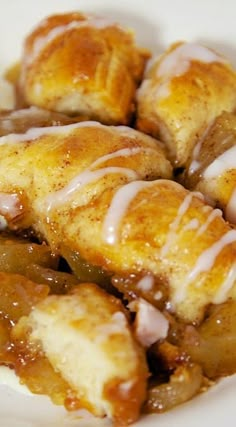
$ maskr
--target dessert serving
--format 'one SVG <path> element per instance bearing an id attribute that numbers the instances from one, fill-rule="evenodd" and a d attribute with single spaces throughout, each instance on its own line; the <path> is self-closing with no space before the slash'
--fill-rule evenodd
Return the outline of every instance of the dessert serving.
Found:
<path id="1" fill-rule="evenodd" d="M 234 160 L 236 90 L 236 73 L 227 60 L 209 47 L 187 42 L 175 43 L 159 58 L 150 58 L 151 52 L 137 46 L 131 31 L 107 19 L 79 12 L 48 16 L 26 36 L 19 65 L 4 75 L 15 92 L 15 109 L 4 108 L 0 114 L 0 364 L 11 368 L 32 393 L 48 395 L 56 405 L 64 405 L 68 411 L 86 409 L 97 417 L 108 417 L 116 427 L 131 424 L 146 414 L 165 412 L 205 391 L 222 377 L 236 373 L 236 290 L 235 167 Z"/>

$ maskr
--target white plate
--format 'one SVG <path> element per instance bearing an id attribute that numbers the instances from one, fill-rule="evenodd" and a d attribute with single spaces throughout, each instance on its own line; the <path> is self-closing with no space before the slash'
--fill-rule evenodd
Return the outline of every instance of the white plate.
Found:
<path id="1" fill-rule="evenodd" d="M 227 0 L 221 1 L 211 0 L 121 0 L 114 2 L 107 0 L 41 0 L 37 1 L 27 0 L 0 0 L 0 66 L 4 68 L 20 57 L 22 39 L 35 23 L 48 14 L 70 10 L 90 11 L 110 16 L 117 21 L 134 28 L 136 32 L 138 41 L 144 46 L 150 47 L 154 52 L 161 52 L 169 43 L 179 40 L 199 41 L 222 52 L 236 65 L 236 49 L 233 43 L 236 38 L 236 29 L 235 22 L 236 4 L 234 0 Z M 86 417 L 81 420 L 69 414 L 62 408 L 56 407 L 44 396 L 30 396 L 22 388 L 20 394 L 16 378 L 5 369 L 0 369 L 0 426 L 5 427 L 100 427 L 107 425 L 105 421 L 101 421 Z M 162 427 L 198 427 L 202 425 L 207 427 L 225 425 L 235 420 L 235 403 L 236 377 L 232 377 L 222 381 L 207 392 L 188 403 L 165 414 L 143 418 L 136 426 L 151 427 L 158 425 Z"/>

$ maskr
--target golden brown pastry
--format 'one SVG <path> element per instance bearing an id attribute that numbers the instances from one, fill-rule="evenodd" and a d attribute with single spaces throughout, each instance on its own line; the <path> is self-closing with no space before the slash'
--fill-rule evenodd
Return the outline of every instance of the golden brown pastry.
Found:
<path id="1" fill-rule="evenodd" d="M 49 395 L 55 404 L 63 404 L 70 410 L 85 408 L 97 416 L 108 416 L 117 426 L 126 425 L 136 420 L 146 395 L 148 371 L 144 350 L 135 339 L 132 331 L 129 313 L 118 299 L 101 290 L 97 285 L 89 283 L 74 286 L 67 295 L 49 295 L 49 287 L 41 284 L 37 284 L 20 275 L 0 272 L 1 287 L 0 292 L 0 330 L 1 334 L 0 353 L 0 363 L 14 368 L 22 383 L 26 384 L 33 393 Z"/>
<path id="2" fill-rule="evenodd" d="M 189 188 L 201 191 L 212 205 L 220 207 L 223 211 L 226 220 L 234 224 L 236 223 L 236 132 L 236 115 L 231 113 L 222 113 L 216 120 L 209 131 L 204 140 L 200 141 L 197 145 L 190 158 L 185 171 L 183 183 Z"/>
<path id="3" fill-rule="evenodd" d="M 122 276 L 137 274 L 144 278 L 148 273 L 154 276 L 153 285 L 156 292 L 151 302 L 158 305 L 160 296 L 158 282 L 164 283 L 167 290 L 167 306 L 181 319 L 187 322 L 197 322 L 202 320 L 208 304 L 224 302 L 230 296 L 235 298 L 235 268 L 236 230 L 231 230 L 221 217 L 219 211 L 215 211 L 205 204 L 199 196 L 189 192 L 179 185 L 171 181 L 165 180 L 159 180 L 153 182 L 135 181 L 114 189 L 110 188 L 92 203 L 70 212 L 70 224 L 65 222 L 68 207 L 64 204 L 53 210 L 53 205 L 48 217 L 50 224 L 61 223 L 58 232 L 64 241 L 60 243 L 63 254 L 63 242 L 74 251 L 78 250 L 84 258 L 96 265 L 100 265 Z M 143 288 L 143 296 L 150 293 L 144 284 Z M 75 240 L 75 236 L 79 236 L 79 245 Z M 46 234 L 52 233 L 49 225 Z"/>
<path id="4" fill-rule="evenodd" d="M 96 200 L 98 194 L 108 187 L 114 187 L 133 180 L 142 179 L 150 180 L 159 177 L 172 178 L 172 169 L 170 163 L 165 157 L 165 152 L 157 141 L 146 135 L 127 127 L 109 127 L 96 122 L 82 122 L 65 126 L 44 128 L 31 128 L 24 134 L 12 134 L 0 138 L 2 161 L 2 172 L 4 168 L 4 162 L 8 172 L 1 181 L 0 198 L 1 206 L 0 213 L 10 221 L 13 227 L 31 225 L 34 216 L 35 202 L 40 204 L 46 213 L 50 211 L 50 192 L 52 196 L 52 203 L 56 190 L 59 205 L 67 202 L 71 203 L 71 194 L 78 199 L 73 201 L 74 208 L 92 203 Z M 39 184 L 34 190 L 34 184 L 37 180 Z M 82 198 L 80 189 L 85 189 Z M 31 198 L 34 193 L 35 201 Z M 50 184 L 51 190 L 47 189 Z M 38 231 L 42 231 L 39 226 Z"/>
<path id="5" fill-rule="evenodd" d="M 137 276 L 137 282 L 134 287 L 142 291 L 142 298 L 152 290 L 150 302 L 159 307 L 161 297 L 160 290 L 164 288 L 165 305 L 181 319 L 187 322 L 201 322 L 209 304 L 217 304 L 225 301 L 230 297 L 235 298 L 235 266 L 236 234 L 222 218 L 218 210 L 214 210 L 205 203 L 201 194 L 191 193 L 175 182 L 165 179 L 146 181 L 160 176 L 170 178 L 171 170 L 161 148 L 149 137 L 124 127 L 107 127 L 94 123 L 83 123 L 45 130 L 32 129 L 24 135 L 8 136 L 0 138 L 1 150 L 0 191 L 11 200 L 11 193 L 20 199 L 21 215 L 17 209 L 17 202 L 10 211 L 13 227 L 30 225 L 49 242 L 52 248 L 63 255 L 68 250 L 77 252 L 89 262 L 122 277 Z"/>
<path id="6" fill-rule="evenodd" d="M 189 155 L 195 145 L 215 118 L 223 111 L 233 111 L 236 106 L 236 75 L 230 65 L 222 56 L 207 48 L 193 43 L 175 43 L 162 56 L 150 64 L 137 95 L 138 112 L 137 117 L 137 125 L 138 129 L 157 137 L 164 141 L 168 148 L 170 157 L 175 166 L 184 166 Z"/>
<path id="7" fill-rule="evenodd" d="M 145 357 L 145 352 L 134 338 L 127 313 L 119 300 L 107 294 L 96 285 L 87 283 L 78 285 L 68 295 L 52 295 L 45 298 L 34 307 L 27 317 L 22 317 L 10 333 L 15 344 L 27 340 L 29 349 L 28 353 L 41 349 L 55 370 L 66 383 L 74 400 L 75 407 L 85 408 L 95 415 L 101 417 L 108 416 L 116 426 L 126 426 L 137 419 L 146 396 L 148 370 Z M 25 345 L 26 353 L 25 357 L 27 365 L 27 345 Z"/>
<path id="8" fill-rule="evenodd" d="M 28 105 L 34 105 L 44 108 L 68 114 L 83 114 L 107 124 L 128 124 L 134 108 L 134 98 L 137 85 L 141 79 L 147 55 L 135 45 L 132 32 L 123 28 L 104 18 L 75 12 L 62 15 L 54 15 L 42 21 L 25 40 L 20 81 L 23 97 Z"/>
<path id="9" fill-rule="evenodd" d="M 124 295 L 124 301 L 131 313 L 132 324 L 126 322 L 126 311 L 118 300 L 91 284 L 81 285 L 73 292 L 70 284 L 68 294 L 47 296 L 49 286 L 39 287 L 45 297 L 31 307 L 10 332 L 10 342 L 14 344 L 0 361 L 12 365 L 22 381 L 34 392 L 48 394 L 55 402 L 76 410 L 80 405 L 100 416 L 106 414 L 113 419 L 117 426 L 131 422 L 137 418 L 143 401 L 146 412 L 164 410 L 189 399 L 208 385 L 203 376 L 213 379 L 236 372 L 234 344 L 236 309 L 236 230 L 231 228 L 218 209 L 212 209 L 204 200 L 202 194 L 189 191 L 171 179 L 172 171 L 162 146 L 150 137 L 127 127 L 108 127 L 95 122 L 85 122 L 59 127 L 33 128 L 24 133 L 0 137 L 0 199 L 2 212 L 12 229 L 30 226 L 49 243 L 52 250 L 75 264 L 78 257 L 110 274 L 113 283 Z M 152 376 L 152 382 L 145 396 L 147 371 L 143 352 L 147 352 Z M 116 343 L 122 353 L 124 348 L 132 363 L 125 359 L 116 364 L 117 351 Z M 83 362 L 81 347 L 83 341 L 85 356 L 89 347 L 96 356 Z M 75 357 L 83 368 L 84 375 L 74 370 Z M 109 336 L 110 326 L 112 330 L 120 332 L 121 340 L 115 335 Z M 13 310 L 8 300 L 5 319 Z M 101 326 L 102 334 L 94 334 L 95 325 Z M 60 331 L 61 340 L 55 339 L 55 331 Z M 169 377 L 169 381 L 163 384 L 163 373 Z M 94 361 L 105 367 L 100 372 Z M 109 350 L 104 352 L 103 338 Z M 30 301 L 34 296 L 32 284 L 30 295 Z M 70 362 L 64 364 L 62 355 Z M 15 353 L 12 361 L 11 348 Z"/>

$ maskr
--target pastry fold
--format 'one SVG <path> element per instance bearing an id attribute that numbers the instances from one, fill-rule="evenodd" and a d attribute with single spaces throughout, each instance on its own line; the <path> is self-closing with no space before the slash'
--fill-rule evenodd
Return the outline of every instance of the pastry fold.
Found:
<path id="1" fill-rule="evenodd" d="M 185 43 L 181 42 L 173 45 L 157 59 L 151 61 L 137 94 L 137 128 L 161 139 L 168 147 L 170 159 L 176 167 L 185 166 L 187 160 L 193 149 L 217 116 L 223 111 L 234 111 L 236 106 L 236 74 L 224 57 L 205 47 L 192 43 Z"/>
<path id="2" fill-rule="evenodd" d="M 146 60 L 149 55 L 146 51 L 139 49 L 136 45 L 131 31 L 127 30 L 107 19 L 75 12 L 61 15 L 53 15 L 42 21 L 26 38 L 24 46 L 20 79 L 21 92 L 25 101 L 29 105 L 34 105 L 54 111 L 70 114 L 83 114 L 107 124 L 128 124 L 134 109 L 134 100 L 136 88 L 141 79 Z"/>

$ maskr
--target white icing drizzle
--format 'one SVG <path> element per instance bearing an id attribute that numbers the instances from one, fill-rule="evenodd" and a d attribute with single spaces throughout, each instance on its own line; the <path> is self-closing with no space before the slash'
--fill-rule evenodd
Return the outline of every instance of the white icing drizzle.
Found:
<path id="1" fill-rule="evenodd" d="M 121 157 L 126 157 L 135 155 L 141 152 L 146 152 L 151 151 L 156 153 L 156 150 L 150 148 L 142 147 L 132 147 L 128 148 L 124 148 L 108 154 L 101 157 L 94 161 L 90 167 L 96 167 L 101 164 L 105 162 L 114 158 Z"/>
<path id="2" fill-rule="evenodd" d="M 119 226 L 129 206 L 132 201 L 140 191 L 148 187 L 158 183 L 162 180 L 148 182 L 146 181 L 137 181 L 129 183 L 123 186 L 117 190 L 112 200 L 107 212 L 103 225 L 103 240 L 108 244 L 112 245 L 116 243 L 118 239 L 118 232 Z"/>
<path id="3" fill-rule="evenodd" d="M 192 192 L 186 195 L 183 201 L 179 207 L 177 214 L 174 220 L 170 223 L 169 227 L 169 231 L 167 235 L 165 244 L 162 248 L 160 254 L 161 257 L 165 257 L 169 250 L 171 245 L 172 245 L 173 241 L 177 236 L 177 231 L 181 221 L 183 217 L 189 208 L 191 204 L 193 197 L 197 197 L 202 199 L 202 195 L 200 193 Z"/>
<path id="4" fill-rule="evenodd" d="M 148 347 L 159 340 L 167 337 L 169 327 L 169 323 L 166 317 L 156 308 L 151 304 L 141 298 L 129 304 L 130 309 L 136 311 L 135 330 L 136 336 L 138 340 L 144 347 Z"/>
<path id="5" fill-rule="evenodd" d="M 8 215 L 12 218 L 16 217 L 19 213 L 21 209 L 20 201 L 18 195 L 14 193 L 13 194 L 1 193 L 0 194 L 0 211 L 2 216 Z"/>
<path id="6" fill-rule="evenodd" d="M 165 78 L 168 76 L 169 79 L 185 74 L 188 70 L 192 61 L 197 61 L 205 63 L 211 63 L 215 62 L 226 63 L 226 60 L 221 56 L 209 49 L 203 46 L 199 45 L 195 43 L 184 43 L 178 46 L 167 55 L 162 58 L 159 64 L 157 71 L 157 76 L 161 78 Z"/>
<path id="7" fill-rule="evenodd" d="M 127 168 L 111 166 L 96 170 L 97 171 L 91 171 L 91 169 L 100 165 L 104 163 L 109 160 L 119 157 L 126 157 L 135 155 L 141 152 L 155 151 L 154 149 L 146 147 L 130 147 L 128 148 L 124 148 L 100 157 L 93 162 L 88 169 L 79 174 L 70 181 L 66 186 L 50 195 L 46 198 L 47 212 L 48 212 L 53 208 L 61 204 L 66 202 L 71 197 L 72 193 L 81 189 L 86 185 L 94 181 L 103 177 L 108 174 L 116 173 L 126 175 L 129 179 L 133 180 L 139 177 L 138 173 L 131 169 Z"/>
<path id="8" fill-rule="evenodd" d="M 84 171 L 75 177 L 62 189 L 48 196 L 45 201 L 47 210 L 48 212 L 54 207 L 62 203 L 66 202 L 71 195 L 73 193 L 84 186 L 108 174 L 122 174 L 127 176 L 131 180 L 138 179 L 139 177 L 138 173 L 131 169 L 120 167 L 107 167 L 94 171 L 88 170 L 116 157 L 133 156 L 142 151 L 145 153 L 151 152 L 156 153 L 155 144 L 152 148 L 148 142 L 146 145 L 141 147 L 130 147 L 121 149 L 103 156 L 96 160 L 91 164 L 89 169 Z M 129 128 L 124 126 L 116 127 L 112 126 L 108 127 L 97 122 L 87 121 L 63 126 L 54 126 L 42 128 L 32 128 L 23 134 L 11 134 L 6 136 L 0 137 L 0 145 L 22 142 L 33 141 L 43 136 L 52 135 L 60 135 L 67 134 L 78 128 L 95 127 L 93 128 L 101 127 L 108 131 L 115 132 L 122 135 L 127 135 Z M 140 132 L 135 132 L 136 137 Z"/>
<path id="9" fill-rule="evenodd" d="M 108 167 L 92 171 L 87 170 L 78 175 L 70 181 L 68 185 L 52 194 L 47 197 L 45 201 L 46 207 L 48 213 L 53 208 L 68 201 L 74 192 L 80 190 L 85 186 L 109 174 L 118 174 L 125 175 L 131 180 L 136 180 L 139 176 L 134 170 L 126 168 L 118 167 Z"/>
<path id="10" fill-rule="evenodd" d="M 210 224 L 212 222 L 218 217 L 222 217 L 222 211 L 219 209 L 213 209 L 207 219 L 205 223 L 203 223 L 196 233 L 196 237 L 199 236 L 205 232 Z"/>
<path id="11" fill-rule="evenodd" d="M 169 97 L 170 93 L 169 84 L 173 78 L 178 77 L 188 72 L 192 61 L 197 61 L 205 63 L 211 63 L 215 62 L 222 63 L 226 63 L 226 59 L 209 49 L 203 46 L 199 45 L 195 43 L 182 43 L 166 55 L 157 58 L 158 65 L 157 68 L 156 73 L 158 80 L 158 86 L 155 91 L 155 97 L 156 99 Z M 148 79 L 144 81 L 149 81 L 152 79 Z M 142 84 L 141 90 L 143 86 Z"/>
<path id="12" fill-rule="evenodd" d="M 200 273 L 209 271 L 213 266 L 217 257 L 224 248 L 226 246 L 236 241 L 236 230 L 230 230 L 225 234 L 216 242 L 210 247 L 202 252 L 198 258 L 192 270 L 188 273 L 186 278 L 179 289 L 178 289 L 174 298 L 174 303 L 180 303 L 185 297 L 188 286 L 193 282 Z"/>
<path id="13" fill-rule="evenodd" d="M 4 136 L 0 137 L 0 145 L 12 143 L 24 142 L 36 140 L 42 136 L 53 135 L 61 135 L 68 134 L 74 130 L 79 128 L 94 127 L 104 128 L 108 130 L 114 130 L 116 127 L 110 127 L 103 125 L 98 122 L 94 121 L 86 121 L 62 126 L 61 126 L 39 127 L 32 128 L 28 129 L 25 133 L 21 134 L 14 134 L 14 133 Z"/>
<path id="14" fill-rule="evenodd" d="M 138 289 L 144 292 L 148 292 L 149 291 L 153 288 L 154 284 L 154 277 L 152 275 L 148 274 L 147 274 L 138 281 L 136 286 L 137 286 Z"/>
<path id="15" fill-rule="evenodd" d="M 225 216 L 226 220 L 233 224 L 235 224 L 236 222 L 236 188 L 234 188 L 232 192 L 229 200 L 226 206 L 225 211 Z"/>
<path id="16" fill-rule="evenodd" d="M 26 59 L 27 66 L 28 65 L 34 61 L 39 55 L 45 47 L 58 37 L 63 34 L 70 31 L 70 30 L 84 26 L 84 22 L 83 19 L 80 23 L 80 21 L 73 21 L 66 25 L 63 25 L 55 27 L 48 32 L 45 36 L 38 36 L 34 41 L 33 46 L 32 44 L 30 55 L 29 53 Z"/>
<path id="17" fill-rule="evenodd" d="M 227 150 L 212 162 L 205 170 L 203 174 L 203 178 L 205 179 L 209 179 L 218 177 L 222 175 L 225 171 L 232 169 L 236 169 L 236 145 Z"/>
<path id="18" fill-rule="evenodd" d="M 17 133 L 12 133 L 8 135 L 0 137 L 0 145 L 22 142 L 33 141 L 43 136 L 52 135 L 62 135 L 68 134 L 79 128 L 101 128 L 109 132 L 114 133 L 114 132 L 122 136 L 126 136 L 130 138 L 142 138 L 142 144 L 145 144 L 147 149 L 155 151 L 155 146 L 161 146 L 160 142 L 145 135 L 145 139 L 143 138 L 143 134 L 140 132 L 125 126 L 110 126 L 104 125 L 99 122 L 95 121 L 85 121 L 61 126 L 37 127 L 29 128 L 25 133 L 15 134 Z M 15 117 L 16 119 L 19 113 L 18 111 L 11 114 L 17 115 Z M 24 110 L 19 110 L 22 111 L 22 115 L 24 115 Z M 36 108 L 35 106 L 30 108 Z"/>
<path id="19" fill-rule="evenodd" d="M 213 300 L 214 305 L 215 304 L 219 304 L 224 302 L 227 298 L 229 292 L 232 287 L 235 283 L 236 275 L 236 264 L 233 264 L 233 265 L 229 271 L 229 272 L 226 278 L 221 286 L 219 290 L 216 294 Z"/>
<path id="20" fill-rule="evenodd" d="M 99 29 L 103 29 L 109 27 L 114 26 L 118 27 L 118 25 L 111 21 L 105 18 L 101 17 L 94 17 L 93 15 L 89 15 L 85 17 L 87 19 L 82 20 L 72 21 L 66 25 L 62 25 L 55 27 L 48 32 L 45 36 L 38 36 L 35 40 L 33 45 L 31 51 L 26 60 L 27 65 L 31 63 L 36 59 L 46 46 L 61 35 L 64 35 L 71 30 L 76 29 L 87 27 L 91 27 Z"/>
<path id="21" fill-rule="evenodd" d="M 192 160 L 189 167 L 188 173 L 191 175 L 197 171 L 201 166 L 201 162 L 198 159 L 201 149 L 203 142 L 211 129 L 213 125 L 214 121 L 211 121 L 202 134 L 198 140 L 193 150 L 192 155 Z"/>

